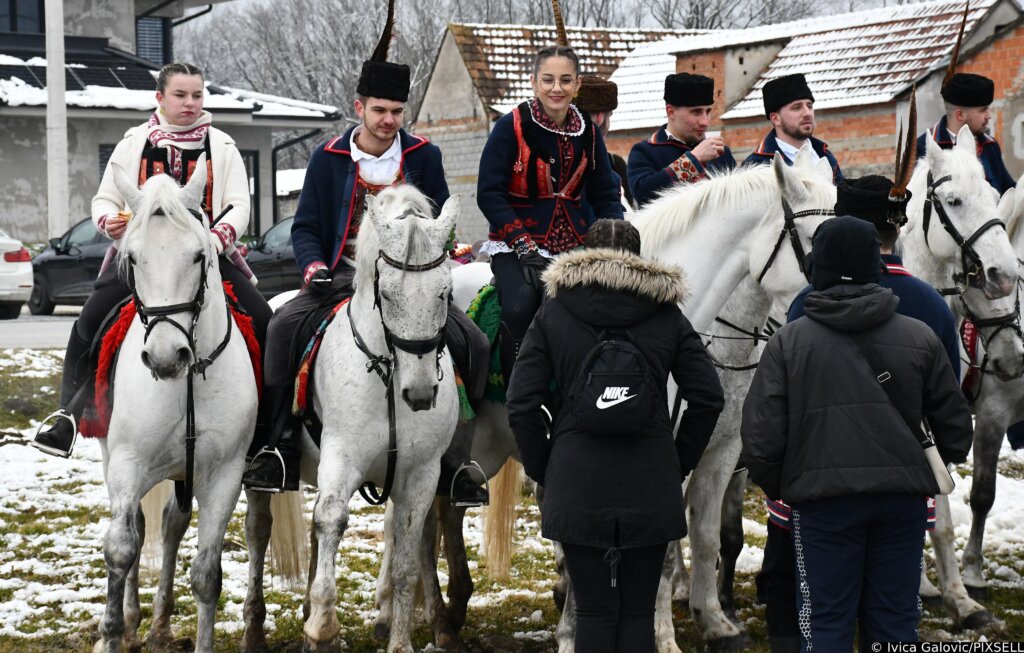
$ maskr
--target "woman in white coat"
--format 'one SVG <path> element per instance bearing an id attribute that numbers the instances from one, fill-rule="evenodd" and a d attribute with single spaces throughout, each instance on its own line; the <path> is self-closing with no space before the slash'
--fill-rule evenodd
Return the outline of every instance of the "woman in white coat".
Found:
<path id="1" fill-rule="evenodd" d="M 139 186 L 153 174 L 170 174 L 183 186 L 194 173 L 208 177 L 203 206 L 209 220 L 220 218 L 210 231 L 210 240 L 218 255 L 222 278 L 231 282 L 239 302 L 252 317 L 257 339 L 262 347 L 266 330 L 272 311 L 256 288 L 250 272 L 235 265 L 221 254 L 233 251 L 235 239 L 248 225 L 250 206 L 249 184 L 243 161 L 231 137 L 212 126 L 212 115 L 203 109 L 204 79 L 200 70 L 191 64 L 173 63 L 164 67 L 158 75 L 156 97 L 159 107 L 146 123 L 128 130 L 111 155 L 97 192 L 92 201 L 92 218 L 98 230 L 117 242 L 123 237 L 130 216 L 125 199 L 115 186 L 112 164 L 138 178 Z M 63 457 L 70 455 L 88 392 L 77 392 L 93 375 L 88 352 L 93 339 L 109 313 L 132 293 L 126 280 L 119 276 L 115 265 L 107 265 L 96 281 L 95 286 L 71 332 L 65 356 L 59 410 L 40 427 L 33 444 L 42 451 Z M 206 170 L 195 170 L 197 159 L 206 153 Z"/>

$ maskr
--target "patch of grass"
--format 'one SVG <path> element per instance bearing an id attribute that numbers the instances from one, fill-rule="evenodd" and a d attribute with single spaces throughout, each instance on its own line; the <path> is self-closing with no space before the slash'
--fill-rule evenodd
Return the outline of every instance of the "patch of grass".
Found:
<path id="1" fill-rule="evenodd" d="M 17 367 L 0 367 L 0 428 L 7 430 L 24 429 L 32 426 L 32 420 L 41 420 L 55 409 L 58 399 L 57 390 L 60 386 L 60 372 L 39 376 L 21 376 Z M 55 367 L 59 371 L 59 364 L 62 359 L 57 353 L 47 350 L 38 352 L 39 356 L 52 357 L 58 363 Z"/>

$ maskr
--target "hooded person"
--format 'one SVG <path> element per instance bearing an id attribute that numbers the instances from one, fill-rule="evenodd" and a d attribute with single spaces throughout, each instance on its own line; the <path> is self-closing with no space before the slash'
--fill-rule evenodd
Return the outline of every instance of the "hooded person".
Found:
<path id="1" fill-rule="evenodd" d="M 292 354 L 299 325 L 331 295 L 336 302 L 352 295 L 358 234 L 366 196 L 399 184 L 412 184 L 430 199 L 436 216 L 449 197 L 440 148 L 402 129 L 410 87 L 410 67 L 387 60 L 395 20 L 393 0 L 389 1 L 384 30 L 370 60 L 364 61 L 358 81 L 354 106 L 361 123 L 317 146 L 310 157 L 291 232 L 292 244 L 305 283 L 297 296 L 278 309 L 270 323 L 264 371 L 272 408 L 271 437 L 243 475 L 243 483 L 250 489 L 266 491 L 297 490 L 301 451 L 299 445 L 300 417 L 291 413 L 295 374 Z M 486 361 L 490 348 L 486 337 L 463 312 L 449 309 L 445 332 L 446 342 L 473 398 L 482 395 L 487 370 L 485 366 L 470 367 L 468 360 Z M 452 460 L 447 454 L 442 462 L 455 503 L 478 505 L 487 502 L 487 493 L 465 473 L 456 473 L 468 457 L 468 447 Z"/>
<path id="2" fill-rule="evenodd" d="M 928 325 L 898 313 L 899 297 L 879 284 L 884 274 L 878 233 L 873 224 L 849 215 L 824 221 L 813 236 L 809 275 L 813 289 L 804 300 L 805 316 L 783 326 L 768 342 L 743 407 L 741 462 L 768 497 L 790 505 L 792 536 L 799 635 L 772 634 L 772 650 L 850 651 L 858 621 L 861 651 L 870 651 L 873 643 L 917 641 L 918 593 L 927 508 L 925 497 L 937 494 L 938 486 L 917 436 L 908 425 L 928 420 L 941 458 L 947 463 L 963 462 L 970 448 L 973 432 L 970 412 L 942 343 Z M 864 351 L 874 352 L 885 365 L 886 377 L 877 372 Z M 903 405 L 898 409 L 881 383 L 893 383 Z"/>
<path id="3" fill-rule="evenodd" d="M 708 172 L 730 170 L 736 167 L 736 161 L 720 135 L 709 135 L 708 128 L 711 124 L 715 98 L 714 80 L 703 75 L 686 73 L 669 74 L 665 79 L 663 96 L 667 122 L 647 139 L 634 144 L 630 152 L 628 166 L 629 186 L 640 208 L 666 189 L 680 183 L 691 183 L 706 177 Z"/>

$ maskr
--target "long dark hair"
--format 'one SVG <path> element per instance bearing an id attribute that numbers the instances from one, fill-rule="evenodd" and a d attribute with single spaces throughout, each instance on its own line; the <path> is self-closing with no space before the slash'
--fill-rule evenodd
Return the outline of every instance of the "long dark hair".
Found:
<path id="1" fill-rule="evenodd" d="M 197 75 L 204 78 L 202 71 L 197 67 L 188 63 L 171 63 L 164 66 L 159 72 L 157 80 L 157 90 L 162 93 L 165 91 L 167 83 L 172 76 L 180 74 L 189 75 Z"/>
<path id="2" fill-rule="evenodd" d="M 621 219 L 602 218 L 596 221 L 591 225 L 583 241 L 583 245 L 588 248 L 607 248 L 624 250 L 640 256 L 641 250 L 641 242 L 640 235 L 636 227 L 631 223 Z"/>

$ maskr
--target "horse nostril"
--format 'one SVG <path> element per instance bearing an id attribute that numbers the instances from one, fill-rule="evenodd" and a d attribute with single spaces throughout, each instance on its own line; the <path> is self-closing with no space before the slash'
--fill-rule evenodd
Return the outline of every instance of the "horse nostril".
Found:
<path id="1" fill-rule="evenodd" d="M 184 347 L 178 349 L 178 361 L 181 366 L 185 366 L 189 364 L 191 360 L 191 353 L 189 349 Z"/>
<path id="2" fill-rule="evenodd" d="M 147 369 L 151 369 L 151 363 L 150 358 L 147 352 L 143 351 L 141 355 L 142 360 L 143 364 Z"/>

